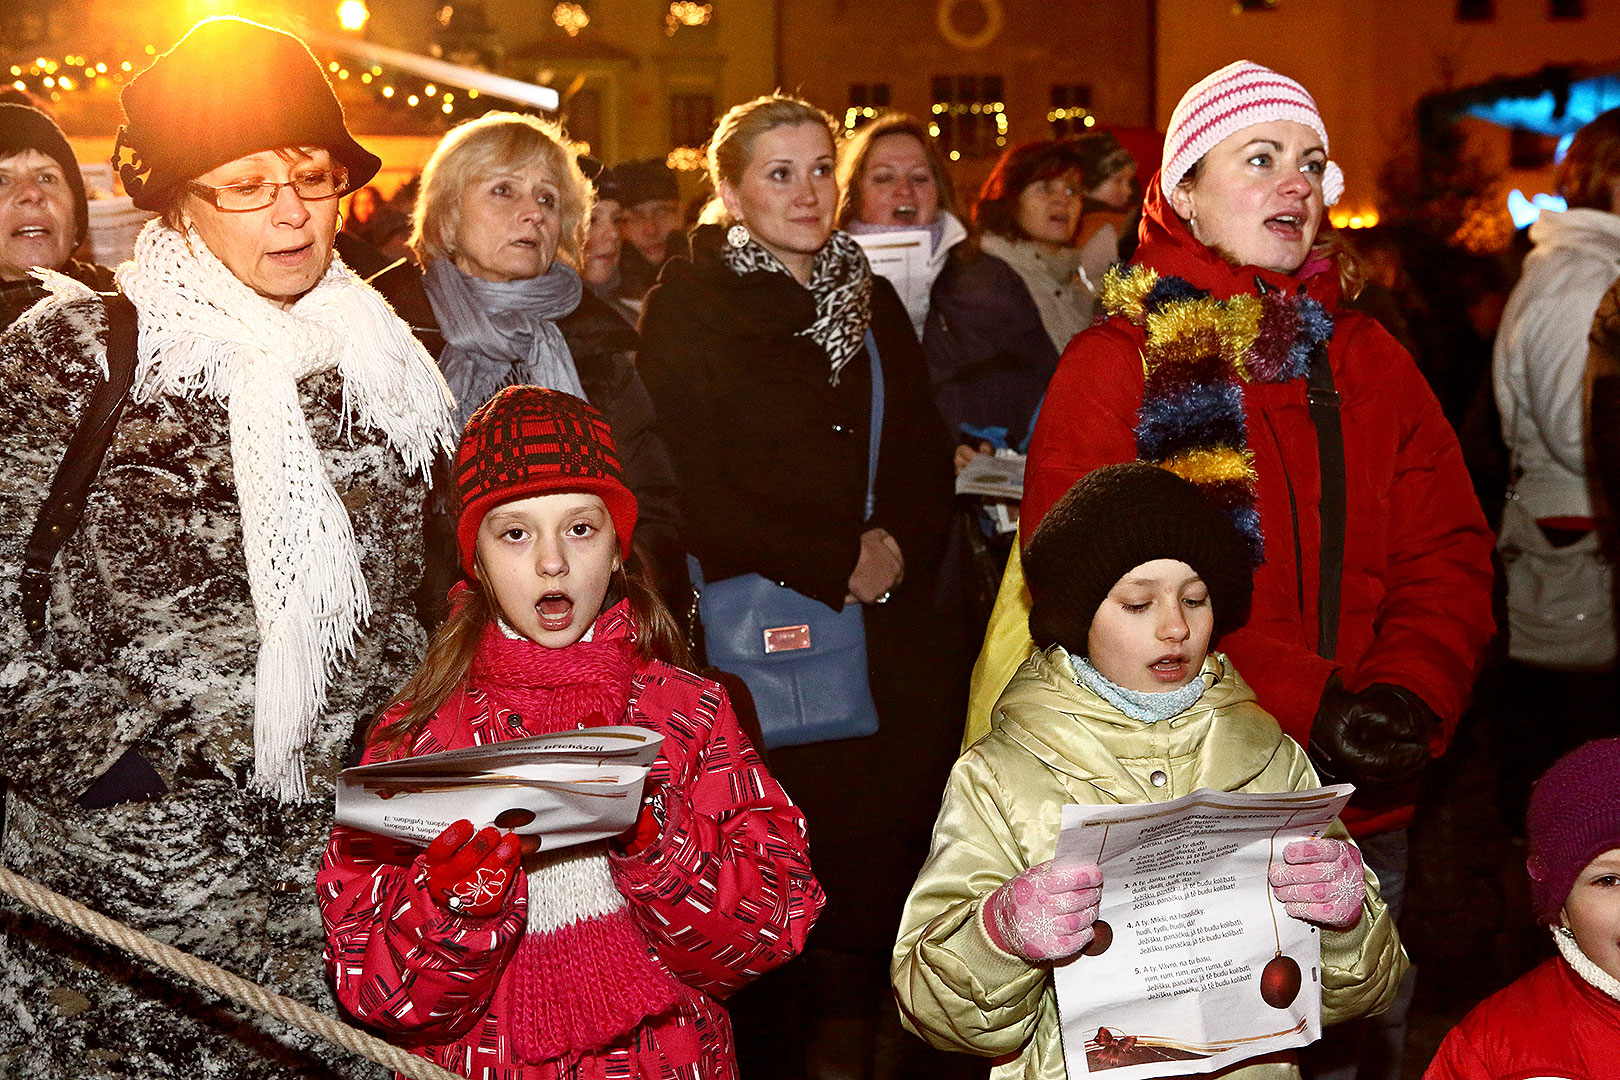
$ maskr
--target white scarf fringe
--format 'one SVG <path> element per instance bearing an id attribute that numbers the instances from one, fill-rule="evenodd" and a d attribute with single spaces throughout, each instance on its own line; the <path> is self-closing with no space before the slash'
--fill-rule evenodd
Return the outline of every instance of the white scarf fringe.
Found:
<path id="1" fill-rule="evenodd" d="M 333 668 L 352 653 L 372 610 L 351 521 L 327 474 L 298 397 L 299 380 L 336 367 L 343 379 L 341 429 L 349 433 L 357 423 L 380 430 L 411 471 L 428 478 L 433 456 L 453 449 L 452 399 L 435 363 L 383 298 L 334 256 L 322 279 L 290 308 L 283 310 L 236 278 L 193 231 L 184 236 L 155 220 L 142 228 L 132 261 L 118 268 L 115 279 L 141 313 L 134 396 L 140 402 L 162 396 L 215 398 L 227 409 L 249 584 L 261 641 L 255 673 L 255 772 L 250 788 L 287 803 L 308 797 L 301 753 L 324 706 Z"/>

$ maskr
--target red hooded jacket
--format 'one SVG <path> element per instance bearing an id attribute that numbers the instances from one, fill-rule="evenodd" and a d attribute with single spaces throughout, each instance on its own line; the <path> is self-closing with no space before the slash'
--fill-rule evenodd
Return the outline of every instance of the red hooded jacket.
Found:
<path id="1" fill-rule="evenodd" d="M 1473 493 L 1457 439 L 1409 354 L 1372 318 L 1338 307 L 1340 283 L 1332 271 L 1305 277 L 1231 265 L 1192 236 L 1164 198 L 1156 176 L 1149 185 L 1136 262 L 1185 279 L 1220 300 L 1257 291 L 1256 277 L 1291 294 L 1302 286 L 1335 316 L 1328 357 L 1341 403 L 1348 509 L 1335 660 L 1317 656 L 1321 469 L 1303 381 L 1244 384 L 1248 444 L 1258 476 L 1257 506 L 1265 539 L 1265 562 L 1256 571 L 1252 616 L 1219 643 L 1287 733 L 1306 745 L 1324 687 L 1334 673 L 1352 691 L 1382 681 L 1414 691 L 1441 719 L 1430 752 L 1442 754 L 1461 715 L 1494 625 L 1490 606 L 1493 539 Z M 1143 329 L 1115 316 L 1077 336 L 1066 349 L 1043 404 L 1031 444 L 1022 509 L 1025 538 L 1058 498 L 1094 468 L 1137 457 L 1135 427 L 1143 396 Z M 1410 821 L 1412 793 L 1402 792 L 1375 806 L 1351 806 L 1344 819 L 1359 836 L 1395 829 Z"/>

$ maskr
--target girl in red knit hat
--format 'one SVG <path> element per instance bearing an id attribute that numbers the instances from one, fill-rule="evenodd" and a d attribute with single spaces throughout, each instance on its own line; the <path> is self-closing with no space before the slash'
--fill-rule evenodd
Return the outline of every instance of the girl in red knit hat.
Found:
<path id="1" fill-rule="evenodd" d="M 1532 904 L 1537 921 L 1551 928 L 1558 954 L 1473 1009 L 1445 1038 L 1425 1075 L 1425 1080 L 1506 1080 L 1510 1078 L 1558 1078 L 1562 1080 L 1607 1080 L 1620 1075 L 1620 781 L 1620 737 L 1590 741 L 1557 761 L 1534 785 L 1527 815 L 1528 860 Z"/>
<path id="2" fill-rule="evenodd" d="M 365 760 L 376 761 L 582 727 L 635 723 L 665 736 L 637 827 L 614 841 L 524 855 L 517 836 L 457 821 L 424 850 L 341 825 L 335 828 L 317 881 L 337 997 L 359 1020 L 396 1036 L 444 1067 L 479 1080 L 582 1076 L 734 1078 L 737 1072 L 728 1016 L 716 1000 L 798 952 L 825 899 L 808 863 L 804 821 L 743 734 L 723 688 L 675 665 L 687 655 L 680 634 L 631 558 L 637 503 L 624 483 L 611 430 L 595 408 L 563 392 L 518 385 L 501 391 L 471 417 L 456 460 L 459 551 L 467 579 L 452 593 L 452 611 L 421 666 L 370 730 Z"/>

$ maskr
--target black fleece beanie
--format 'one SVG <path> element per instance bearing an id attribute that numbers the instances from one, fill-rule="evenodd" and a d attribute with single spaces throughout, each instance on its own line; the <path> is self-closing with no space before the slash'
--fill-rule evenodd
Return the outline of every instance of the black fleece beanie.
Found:
<path id="1" fill-rule="evenodd" d="M 83 242 L 88 230 L 87 198 L 82 173 L 74 153 L 63 132 L 48 115 L 30 106 L 12 103 L 0 103 L 0 159 L 8 158 L 32 149 L 51 157 L 60 165 L 73 195 L 76 219 L 75 246 Z"/>
<path id="2" fill-rule="evenodd" d="M 1245 545 L 1227 515 L 1199 491 L 1196 485 L 1159 466 L 1138 461 L 1101 467 L 1075 484 L 1043 518 L 1022 553 L 1022 569 L 1033 599 L 1029 622 L 1032 639 L 1043 648 L 1057 642 L 1073 655 L 1087 656 L 1089 628 L 1098 609 L 1118 580 L 1134 567 L 1156 559 L 1175 559 L 1190 565 L 1208 587 L 1213 608 L 1215 638 L 1247 621 L 1254 584 Z"/>
<path id="3" fill-rule="evenodd" d="M 357 190 L 375 177 L 381 160 L 359 145 L 347 131 L 343 110 L 320 63 L 301 39 L 287 32 L 237 17 L 206 18 L 124 87 L 120 97 L 127 122 L 119 130 L 113 161 L 136 208 L 162 212 L 173 189 L 226 163 L 257 152 L 292 147 L 323 147 L 348 170 L 350 190 Z"/>

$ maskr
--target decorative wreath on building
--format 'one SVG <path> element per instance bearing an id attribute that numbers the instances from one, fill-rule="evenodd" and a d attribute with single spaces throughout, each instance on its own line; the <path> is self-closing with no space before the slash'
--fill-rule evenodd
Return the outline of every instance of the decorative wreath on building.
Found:
<path id="1" fill-rule="evenodd" d="M 939 0 L 936 19 L 940 34 L 952 45 L 963 50 L 975 50 L 986 46 L 996 38 L 1004 27 L 1005 18 L 1000 0 Z M 957 27 L 955 16 L 960 9 L 976 7 L 983 13 L 983 24 L 976 32 L 965 33 Z"/>

